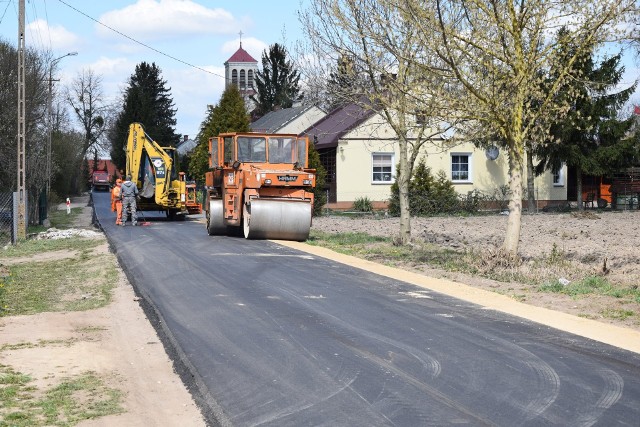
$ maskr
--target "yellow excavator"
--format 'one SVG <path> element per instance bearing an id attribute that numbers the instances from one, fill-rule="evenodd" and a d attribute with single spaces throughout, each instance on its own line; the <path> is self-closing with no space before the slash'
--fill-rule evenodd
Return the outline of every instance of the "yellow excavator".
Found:
<path id="1" fill-rule="evenodd" d="M 143 126 L 139 123 L 130 123 L 126 153 L 126 174 L 131 176 L 138 188 L 140 197 L 137 203 L 137 211 L 164 211 L 169 219 L 183 218 L 188 212 L 186 205 L 186 185 L 184 173 L 177 171 L 177 152 L 174 147 L 161 147 L 151 137 L 145 133 Z"/>
<path id="2" fill-rule="evenodd" d="M 311 225 L 313 201 L 313 189 L 315 185 L 315 169 L 308 169 L 308 138 L 289 134 L 230 133 L 224 133 L 209 139 L 209 161 L 210 171 L 205 174 L 207 196 L 204 204 L 208 235 L 234 234 L 242 228 L 246 239 L 274 239 L 303 241 L 308 238 Z"/>

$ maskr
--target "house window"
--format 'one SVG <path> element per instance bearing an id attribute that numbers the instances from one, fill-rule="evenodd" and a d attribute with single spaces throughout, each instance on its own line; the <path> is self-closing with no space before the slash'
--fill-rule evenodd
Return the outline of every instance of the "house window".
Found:
<path id="1" fill-rule="evenodd" d="M 372 183 L 392 183 L 393 173 L 393 163 L 394 153 L 372 153 Z"/>
<path id="2" fill-rule="evenodd" d="M 232 75 L 232 83 L 233 85 L 237 85 L 238 83 L 238 71 L 235 69 L 233 69 L 231 73 Z"/>
<path id="3" fill-rule="evenodd" d="M 453 183 L 472 182 L 471 154 L 467 153 L 451 153 L 451 178 Z"/>
<path id="4" fill-rule="evenodd" d="M 240 87 L 241 89 L 245 89 L 246 87 L 245 74 L 245 70 L 240 70 Z"/>
<path id="5" fill-rule="evenodd" d="M 553 172 L 553 186 L 556 187 L 561 187 L 565 185 L 564 170 L 564 166 L 561 166 L 558 170 Z"/>

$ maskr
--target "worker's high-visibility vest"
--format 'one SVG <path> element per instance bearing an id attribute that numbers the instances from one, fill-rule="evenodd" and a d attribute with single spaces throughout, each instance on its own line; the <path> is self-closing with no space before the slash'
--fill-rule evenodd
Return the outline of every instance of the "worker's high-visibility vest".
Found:
<path id="1" fill-rule="evenodd" d="M 118 202 L 120 201 L 120 197 L 121 187 L 116 185 L 113 189 L 112 192 L 112 201 Z"/>

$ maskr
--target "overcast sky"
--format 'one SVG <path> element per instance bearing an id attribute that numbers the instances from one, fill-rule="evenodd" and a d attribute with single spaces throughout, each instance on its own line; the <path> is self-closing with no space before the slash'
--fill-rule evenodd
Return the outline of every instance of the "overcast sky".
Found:
<path id="1" fill-rule="evenodd" d="M 271 44 L 280 43 L 290 48 L 302 35 L 296 12 L 301 6 L 301 0 L 245 0 L 225 1 L 203 0 L 25 0 L 25 41 L 27 46 L 46 51 L 51 51 L 54 58 L 76 51 L 78 56 L 65 57 L 58 62 L 57 84 L 68 84 L 83 69 L 89 68 L 102 77 L 104 93 L 111 101 L 119 100 L 122 90 L 140 62 L 156 63 L 160 68 L 173 97 L 177 111 L 176 133 L 195 137 L 206 114 L 206 105 L 218 103 L 224 87 L 224 63 L 238 49 L 241 30 L 243 47 L 260 63 L 262 52 Z M 19 0 L 0 0 L 0 38 L 17 46 Z"/>

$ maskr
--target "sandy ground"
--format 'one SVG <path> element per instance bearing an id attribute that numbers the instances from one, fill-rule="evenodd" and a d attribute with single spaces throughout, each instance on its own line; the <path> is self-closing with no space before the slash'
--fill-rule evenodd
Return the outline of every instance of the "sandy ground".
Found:
<path id="1" fill-rule="evenodd" d="M 125 413 L 84 422 L 81 426 L 201 426 L 205 424 L 197 407 L 175 371 L 156 333 L 145 316 L 129 283 L 121 271 L 112 304 L 101 309 L 82 312 L 44 313 L 32 316 L 14 316 L 0 319 L 0 347 L 9 344 L 45 342 L 49 344 L 2 351 L 2 362 L 34 378 L 37 385 L 48 386 L 66 376 L 87 371 L 99 372 L 109 385 L 125 392 Z M 294 242 L 288 242 L 294 247 L 410 282 L 499 310 L 518 315 L 640 353 L 640 328 L 637 323 L 626 324 L 606 319 L 602 322 L 576 316 L 584 310 L 597 314 L 597 304 L 592 306 L 559 296 L 527 300 L 525 304 L 495 292 L 503 285 L 489 280 L 448 273 L 423 266 L 412 266 L 410 270 L 404 271 L 336 254 L 330 251 Z M 566 214 L 527 216 L 523 218 L 521 252 L 526 258 L 550 253 L 554 244 L 570 258 L 597 271 L 606 257 L 612 276 L 638 283 L 640 276 L 640 251 L 637 246 L 640 235 L 640 212 L 622 212 L 576 217 Z M 457 249 L 468 247 L 490 249 L 501 244 L 507 217 L 497 215 L 492 217 L 418 219 L 413 221 L 413 234 L 416 238 Z M 382 235 L 394 235 L 398 229 L 398 219 L 353 219 L 341 217 L 314 218 L 313 228 L 330 232 L 359 231 Z M 86 206 L 75 227 L 90 228 L 91 208 Z M 73 207 L 87 205 L 85 198 L 75 200 Z M 519 283 L 506 284 L 517 291 Z M 101 250 L 108 251 L 106 241 Z"/>

